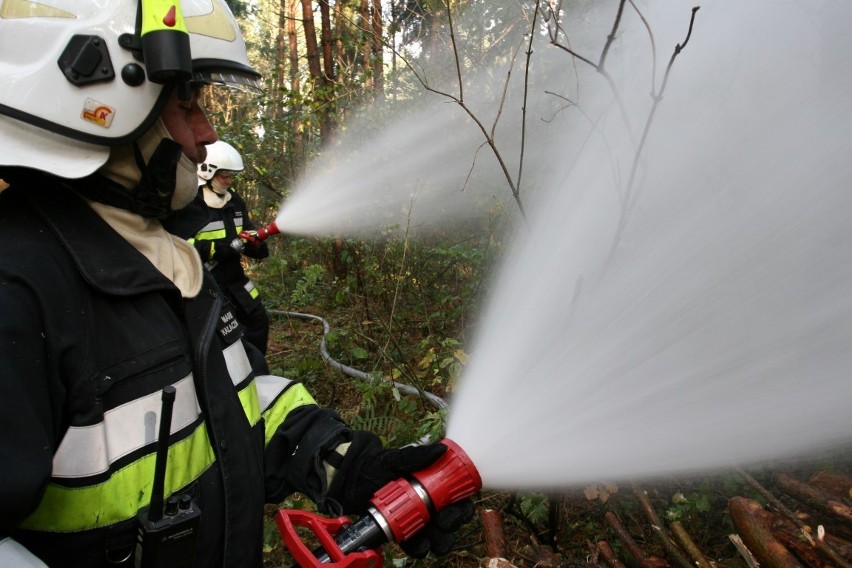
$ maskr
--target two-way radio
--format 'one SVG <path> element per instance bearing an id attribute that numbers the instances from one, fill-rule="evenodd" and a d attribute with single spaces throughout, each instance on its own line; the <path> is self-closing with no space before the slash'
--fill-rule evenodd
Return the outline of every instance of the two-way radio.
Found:
<path id="1" fill-rule="evenodd" d="M 165 476 L 168 453 L 172 414 L 176 391 L 170 384 L 163 389 L 158 441 L 156 455 L 154 479 L 149 507 L 138 514 L 139 526 L 135 564 L 136 568 L 188 568 L 194 566 L 195 560 L 197 534 L 201 511 L 189 494 L 173 495 L 164 501 Z"/>

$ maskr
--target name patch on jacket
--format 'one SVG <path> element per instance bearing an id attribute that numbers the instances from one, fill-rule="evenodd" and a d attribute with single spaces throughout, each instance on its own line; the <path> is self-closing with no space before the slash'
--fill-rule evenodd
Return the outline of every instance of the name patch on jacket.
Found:
<path id="1" fill-rule="evenodd" d="M 220 314 L 218 332 L 220 336 L 226 343 L 231 344 L 243 335 L 244 327 L 236 318 L 233 311 L 229 308 L 225 308 Z"/>

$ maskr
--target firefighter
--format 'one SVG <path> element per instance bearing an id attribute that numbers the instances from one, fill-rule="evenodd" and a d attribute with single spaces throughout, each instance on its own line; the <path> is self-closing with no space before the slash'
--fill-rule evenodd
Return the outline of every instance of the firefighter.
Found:
<path id="1" fill-rule="evenodd" d="M 207 147 L 207 156 L 204 162 L 198 165 L 198 182 L 200 190 L 191 204 L 176 212 L 163 222 L 168 231 L 187 240 L 194 245 L 205 265 L 211 271 L 220 287 L 232 304 L 238 320 L 246 327 L 245 338 L 266 355 L 269 327 L 269 318 L 255 285 L 247 276 L 243 268 L 241 255 L 256 259 L 267 258 L 269 253 L 266 241 L 251 238 L 251 232 L 256 230 L 242 198 L 232 185 L 235 176 L 244 169 L 242 157 L 236 149 L 226 142 L 219 140 Z M 240 239 L 241 232 L 246 237 Z"/>
<path id="2" fill-rule="evenodd" d="M 277 503 L 296 490 L 312 498 L 323 513 L 363 512 L 370 495 L 389 480 L 432 463 L 443 450 L 437 444 L 385 449 L 375 434 L 350 429 L 332 409 L 319 407 L 304 386 L 276 376 L 254 376 L 246 351 L 242 326 L 190 244 L 165 232 L 159 219 L 191 202 L 197 190 L 196 169 L 216 135 L 198 101 L 203 85 L 257 86 L 259 75 L 249 64 L 239 27 L 223 0 L 77 2 L 64 0 L 37 3 L 3 0 L 0 13 L 0 177 L 10 185 L 0 195 L 0 359 L 0 566 L 98 567 L 131 566 L 159 551 L 168 555 L 157 565 L 254 568 L 262 565 L 263 503 Z M 194 528 L 156 550 L 136 543 L 152 494 L 156 472 L 167 498 L 181 495 L 180 509 L 201 513 Z M 456 526 L 442 525 L 437 518 L 406 545 L 411 554 L 442 553 Z M 155 465 L 158 441 L 169 448 L 163 475 Z M 170 422 L 161 401 L 167 391 L 175 393 Z M 455 509 L 467 520 L 473 512 L 467 501 Z M 161 437 L 158 426 L 171 425 Z"/>

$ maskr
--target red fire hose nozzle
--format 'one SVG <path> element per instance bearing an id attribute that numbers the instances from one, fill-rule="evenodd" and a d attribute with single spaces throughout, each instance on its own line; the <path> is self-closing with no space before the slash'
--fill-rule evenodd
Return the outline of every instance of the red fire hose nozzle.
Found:
<path id="1" fill-rule="evenodd" d="M 481 488 L 482 484 L 479 473 L 466 453 L 453 440 L 445 439 L 440 442 L 449 448 L 438 460 L 428 467 L 413 473 L 410 478 L 401 478 L 388 483 L 373 495 L 367 513 L 351 526 L 345 516 L 333 521 L 302 511 L 280 510 L 276 521 L 285 543 L 301 567 L 326 565 L 351 568 L 370 568 L 381 566 L 378 548 L 387 541 L 404 542 L 427 524 L 433 514 L 439 512 L 451 504 L 471 496 Z M 313 531 L 322 546 L 311 553 L 296 533 L 294 525 L 305 527 Z"/>
<path id="2" fill-rule="evenodd" d="M 270 236 L 275 235 L 280 233 L 279 228 L 275 222 L 273 222 L 265 227 L 257 230 L 256 238 L 260 240 L 264 240 Z"/>
<path id="3" fill-rule="evenodd" d="M 279 234 L 280 230 L 275 222 L 273 222 L 267 226 L 255 231 L 244 230 L 239 233 L 237 238 L 234 239 L 230 244 L 231 247 L 240 252 L 244 251 L 245 243 L 248 242 L 256 244 L 273 235 Z"/>

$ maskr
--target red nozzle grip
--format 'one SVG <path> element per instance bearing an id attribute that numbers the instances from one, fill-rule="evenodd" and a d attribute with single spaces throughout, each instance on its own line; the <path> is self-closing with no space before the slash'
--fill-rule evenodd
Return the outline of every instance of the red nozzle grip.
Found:
<path id="1" fill-rule="evenodd" d="M 276 523 L 287 548 L 300 567 L 363 568 L 375 568 L 383 565 L 383 559 L 377 550 L 369 550 L 345 554 L 335 542 L 334 537 L 342 527 L 349 525 L 351 521 L 346 517 L 331 519 L 301 510 L 287 510 L 281 509 L 276 517 Z M 296 526 L 305 527 L 311 531 L 332 560 L 328 563 L 321 563 L 313 553 L 304 543 L 296 531 Z"/>
<path id="2" fill-rule="evenodd" d="M 409 481 L 402 479 L 398 479 L 385 485 L 376 492 L 371 500 L 372 505 L 381 513 L 391 530 L 394 542 L 402 542 L 410 537 L 426 525 L 430 518 L 430 513 L 425 503 Z"/>
<path id="3" fill-rule="evenodd" d="M 433 511 L 438 512 L 455 502 L 471 496 L 482 487 L 482 483 L 479 473 L 466 453 L 453 440 L 445 439 L 440 442 L 448 447 L 447 451 L 431 465 L 412 474 L 429 496 L 432 506 L 432 511 L 410 481 L 403 479 L 398 479 L 389 483 L 377 491 L 371 501 L 390 527 L 395 543 L 407 540 L 428 523 Z"/>
<path id="4" fill-rule="evenodd" d="M 411 475 L 424 487 L 431 499 L 435 511 L 441 511 L 448 505 L 473 495 L 482 487 L 482 481 L 477 469 L 471 460 L 458 444 L 446 438 L 439 442 L 449 447 L 443 456 L 431 465 Z"/>

